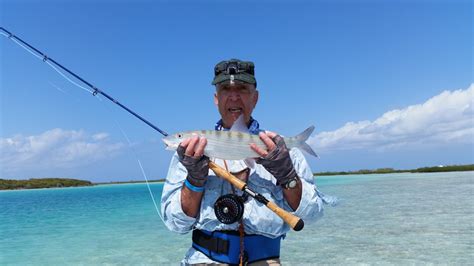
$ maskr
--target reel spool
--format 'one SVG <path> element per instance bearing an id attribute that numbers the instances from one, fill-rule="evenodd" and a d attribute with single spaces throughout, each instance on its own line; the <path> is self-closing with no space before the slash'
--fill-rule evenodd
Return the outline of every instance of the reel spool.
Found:
<path id="1" fill-rule="evenodd" d="M 225 224 L 231 224 L 238 221 L 242 218 L 244 210 L 244 202 L 243 198 L 234 194 L 227 194 L 222 196 L 217 199 L 214 205 L 214 211 L 216 216 L 219 221 Z"/>

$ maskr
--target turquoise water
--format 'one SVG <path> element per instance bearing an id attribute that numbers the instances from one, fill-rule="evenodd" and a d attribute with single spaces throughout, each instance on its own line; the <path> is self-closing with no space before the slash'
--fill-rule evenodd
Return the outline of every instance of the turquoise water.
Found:
<path id="1" fill-rule="evenodd" d="M 285 265 L 320 264 L 471 264 L 474 259 L 473 241 L 474 203 L 474 172 L 453 172 L 428 174 L 400 174 L 318 177 L 318 183 L 322 191 L 342 199 L 341 204 L 335 208 L 326 207 L 324 219 L 307 226 L 300 232 L 290 232 L 282 243 L 282 261 Z M 167 231 L 156 212 L 145 184 L 128 184 L 124 185 L 109 185 L 81 188 L 47 189 L 0 192 L 0 265 L 85 265 L 108 264 L 120 265 L 151 264 L 158 265 L 179 263 L 190 244 L 190 235 L 180 235 Z M 151 184 L 155 198 L 159 201 L 162 184 Z"/>

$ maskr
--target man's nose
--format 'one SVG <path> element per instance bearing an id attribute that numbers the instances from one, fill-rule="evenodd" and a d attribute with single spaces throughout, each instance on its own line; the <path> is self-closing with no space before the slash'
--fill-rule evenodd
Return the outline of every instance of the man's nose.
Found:
<path id="1" fill-rule="evenodd" d="M 229 96 L 230 99 L 233 100 L 238 100 L 240 97 L 240 93 L 236 90 L 231 90 Z"/>

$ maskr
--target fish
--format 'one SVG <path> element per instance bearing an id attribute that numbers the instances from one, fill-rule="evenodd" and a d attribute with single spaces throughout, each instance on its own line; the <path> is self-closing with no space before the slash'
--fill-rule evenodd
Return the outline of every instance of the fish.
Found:
<path id="1" fill-rule="evenodd" d="M 166 150 L 176 150 L 181 142 L 186 139 L 196 136 L 207 138 L 207 144 L 203 154 L 211 158 L 216 158 L 226 160 L 242 160 L 260 157 L 260 155 L 250 148 L 250 144 L 254 143 L 259 147 L 263 149 L 268 149 L 258 135 L 249 133 L 248 129 L 245 125 L 242 114 L 234 123 L 230 130 L 226 131 L 210 130 L 197 130 L 181 132 L 169 135 L 162 139 L 166 146 Z M 288 149 L 296 147 L 304 151 L 313 156 L 318 157 L 318 156 L 306 142 L 307 140 L 314 130 L 315 126 L 310 126 L 301 133 L 293 137 L 283 137 L 283 138 Z"/>

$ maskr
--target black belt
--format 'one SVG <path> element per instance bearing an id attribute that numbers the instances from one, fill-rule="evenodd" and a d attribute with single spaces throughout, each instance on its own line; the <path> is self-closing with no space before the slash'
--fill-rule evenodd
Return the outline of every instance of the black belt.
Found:
<path id="1" fill-rule="evenodd" d="M 201 231 L 196 229 L 197 230 L 193 230 L 192 239 L 193 243 L 194 243 L 210 251 L 222 254 L 228 254 L 229 245 L 229 241 L 221 238 L 206 234 Z M 237 234 L 238 236 L 238 232 L 236 232 Z"/>

